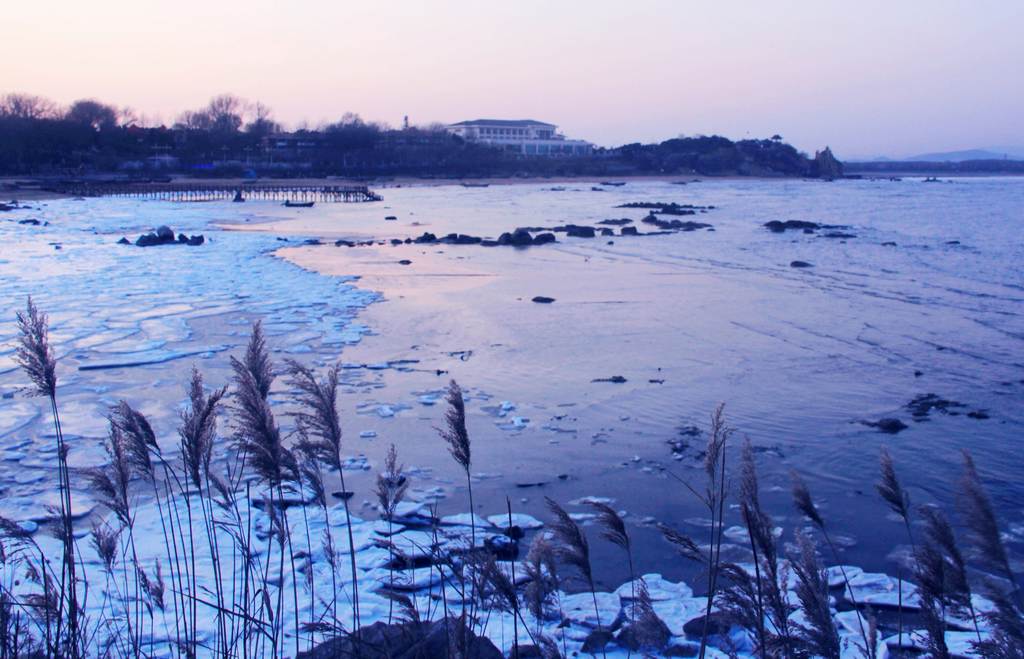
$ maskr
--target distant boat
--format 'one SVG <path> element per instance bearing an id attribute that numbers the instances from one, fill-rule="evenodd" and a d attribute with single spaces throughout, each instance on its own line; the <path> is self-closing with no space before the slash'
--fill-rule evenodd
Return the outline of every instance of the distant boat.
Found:
<path id="1" fill-rule="evenodd" d="M 620 187 L 626 185 L 625 181 L 620 182 L 604 181 L 600 185 L 615 187 Z"/>
<path id="2" fill-rule="evenodd" d="M 309 208 L 313 207 L 314 201 L 300 202 L 290 200 L 286 200 L 283 205 L 286 207 L 295 208 Z"/>
<path id="3" fill-rule="evenodd" d="M 484 188 L 489 187 L 489 183 L 470 183 L 464 182 L 461 186 L 468 188 Z"/>

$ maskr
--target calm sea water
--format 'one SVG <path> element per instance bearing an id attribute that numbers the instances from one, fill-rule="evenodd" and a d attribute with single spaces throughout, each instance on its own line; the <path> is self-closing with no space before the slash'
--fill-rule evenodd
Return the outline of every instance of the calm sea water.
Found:
<path id="1" fill-rule="evenodd" d="M 40 505 L 55 498 L 49 475 L 55 451 L 45 408 L 20 390 L 25 382 L 13 363 L 14 313 L 31 293 L 50 314 L 61 367 L 61 400 L 75 468 L 102 464 L 106 407 L 124 397 L 149 414 L 170 448 L 189 366 L 196 363 L 212 385 L 228 381 L 227 357 L 244 345 L 252 319 L 263 319 L 278 358 L 362 363 L 374 356 L 373 368 L 347 368 L 342 406 L 352 451 L 374 467 L 392 440 L 415 471 L 421 498 L 440 497 L 442 513 L 463 505 L 456 472 L 430 429 L 440 418 L 438 369 L 447 370 L 469 388 L 483 513 L 502 511 L 505 493 L 524 511 L 543 516 L 543 493 L 567 502 L 583 495 L 609 496 L 630 516 L 647 567 L 673 574 L 669 552 L 649 524 L 652 517 L 701 534 L 701 510 L 664 470 L 698 480 L 700 438 L 675 458 L 668 445 L 685 425 L 703 426 L 716 403 L 725 401 L 732 425 L 756 445 L 766 498 L 787 533 L 802 522 L 789 511 L 789 470 L 803 472 L 835 529 L 848 539 L 850 561 L 881 569 L 902 535 L 874 494 L 879 448 L 889 447 L 916 503 L 939 502 L 954 510 L 961 448 L 974 452 L 1016 550 L 1024 548 L 1021 434 L 1024 412 L 1024 179 L 977 178 L 944 183 L 855 181 L 830 184 L 790 181 L 637 182 L 595 193 L 587 183 L 385 188 L 383 204 L 327 205 L 297 212 L 268 202 L 186 204 L 109 199 L 47 201 L 0 217 L 0 363 L 0 458 L 4 465 L 0 512 L 19 520 L 41 517 Z M 271 255 L 283 238 L 398 237 L 455 232 L 492 236 L 513 228 L 643 217 L 646 211 L 614 207 L 639 200 L 716 206 L 695 218 L 716 229 L 656 237 L 575 239 L 527 250 L 445 247 L 443 257 L 505 272 L 504 283 L 450 308 L 466 318 L 458 335 L 422 327 L 430 349 L 416 345 L 417 328 L 369 324 L 359 312 L 380 297 L 350 280 L 313 273 Z M 115 244 L 160 224 L 208 237 L 203 247 L 134 248 Z M 778 218 L 842 225 L 856 238 L 768 232 L 761 224 Z M 549 313 L 497 299 L 518 281 L 530 283 L 524 296 L 559 291 Z M 905 405 L 928 393 L 963 405 L 916 420 Z M 910 428 L 887 436 L 861 422 L 900 417 Z M 225 231 L 220 224 L 259 224 L 263 232 Z M 624 386 L 590 381 L 614 374 L 627 376 Z M 606 570 L 610 584 L 623 581 L 614 564 Z M 44 227 L 17 224 L 27 217 L 50 223 Z M 793 259 L 811 262 L 814 268 L 791 269 Z M 370 487 L 367 471 L 352 487 Z"/>

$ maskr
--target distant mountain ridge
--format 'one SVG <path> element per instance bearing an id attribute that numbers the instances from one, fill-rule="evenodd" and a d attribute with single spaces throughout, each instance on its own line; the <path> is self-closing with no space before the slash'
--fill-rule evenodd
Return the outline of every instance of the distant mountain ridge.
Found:
<path id="1" fill-rule="evenodd" d="M 924 162 L 961 162 L 973 160 L 1024 160 L 1024 148 L 1014 148 L 997 147 L 985 149 L 971 149 L 955 151 L 929 153 L 908 157 L 905 161 Z"/>

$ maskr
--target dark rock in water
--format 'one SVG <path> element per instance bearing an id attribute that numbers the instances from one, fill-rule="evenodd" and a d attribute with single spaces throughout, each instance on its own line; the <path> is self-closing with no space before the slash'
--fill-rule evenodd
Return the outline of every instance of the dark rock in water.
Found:
<path id="1" fill-rule="evenodd" d="M 395 238 L 390 240 L 390 244 L 393 246 L 401 245 L 404 241 L 400 239 Z"/>
<path id="2" fill-rule="evenodd" d="M 595 237 L 595 232 L 594 227 L 574 225 L 566 225 L 565 229 L 568 236 L 572 237 L 589 238 Z"/>
<path id="3" fill-rule="evenodd" d="M 18 224 L 23 225 L 39 226 L 40 222 L 38 219 L 31 218 L 25 219 L 18 221 Z"/>
<path id="4" fill-rule="evenodd" d="M 896 434 L 908 428 L 908 426 L 900 420 L 896 418 L 883 418 L 876 422 L 863 422 L 866 426 L 877 428 L 880 432 L 888 434 Z"/>
<path id="5" fill-rule="evenodd" d="M 155 233 L 150 233 L 139 236 L 135 243 L 136 246 L 145 247 L 158 245 L 162 244 L 160 240 Z"/>
<path id="6" fill-rule="evenodd" d="M 914 374 L 915 377 L 919 377 L 923 376 L 923 371 L 917 370 L 916 371 L 915 369 Z"/>
<path id="7" fill-rule="evenodd" d="M 797 268 L 809 268 L 814 266 L 811 263 L 799 260 L 795 260 L 790 263 L 790 267 Z"/>
<path id="8" fill-rule="evenodd" d="M 181 234 L 176 238 L 173 230 L 163 224 L 154 232 L 142 235 L 135 241 L 135 245 L 144 247 L 160 245 L 183 244 L 202 244 L 201 237 L 199 242 L 194 243 L 185 235 Z"/>
<path id="9" fill-rule="evenodd" d="M 335 241 L 335 246 L 343 246 L 352 247 L 356 246 L 354 242 L 342 239 L 340 239 Z"/>
<path id="10" fill-rule="evenodd" d="M 620 219 L 607 219 L 599 221 L 598 224 L 606 225 L 619 226 L 627 225 L 628 224 L 632 224 L 633 220 L 626 218 L 622 218 Z"/>
<path id="11" fill-rule="evenodd" d="M 396 216 L 392 215 L 389 215 L 384 218 L 387 221 L 394 221 L 398 219 Z"/>
<path id="12" fill-rule="evenodd" d="M 297 659 L 412 659 L 428 659 L 457 656 L 463 659 L 503 659 L 503 653 L 485 636 L 477 636 L 471 629 L 465 629 L 459 642 L 454 642 L 449 632 L 459 627 L 459 621 L 442 619 L 431 622 L 397 622 L 390 625 L 382 621 L 360 628 L 357 642 L 355 634 L 341 635 L 325 642 L 306 652 L 299 652 Z"/>
<path id="13" fill-rule="evenodd" d="M 412 261 L 408 259 L 404 259 L 397 262 L 401 265 L 411 265 Z"/>
<path id="14" fill-rule="evenodd" d="M 434 243 L 438 240 L 435 234 L 428 232 L 426 232 L 412 242 L 420 244 L 429 243 Z"/>
<path id="15" fill-rule="evenodd" d="M 303 241 L 304 245 L 314 246 L 318 246 L 323 244 L 319 239 L 315 238 L 310 238 L 312 239 L 307 239 Z"/>
<path id="16" fill-rule="evenodd" d="M 616 375 L 606 378 L 597 378 L 592 380 L 592 382 L 603 382 L 614 383 L 618 384 L 627 382 L 626 378 L 620 375 Z"/>
<path id="17" fill-rule="evenodd" d="M 200 246 L 204 244 L 205 240 L 204 235 L 200 234 L 190 236 L 187 241 L 187 245 L 192 246 Z"/>
<path id="18" fill-rule="evenodd" d="M 824 234 L 821 236 L 827 238 L 850 239 L 858 237 L 854 234 L 833 231 Z"/>
<path id="19" fill-rule="evenodd" d="M 343 491 L 336 491 L 332 492 L 332 496 L 340 500 L 346 500 L 350 499 L 354 496 L 354 492 L 350 491 L 346 491 L 342 490 Z"/>
<path id="20" fill-rule="evenodd" d="M 906 409 L 911 413 L 915 420 L 923 420 L 927 418 L 931 411 L 935 410 L 948 415 L 956 416 L 961 413 L 957 409 L 967 407 L 962 403 L 942 398 L 933 393 L 929 393 L 916 397 L 906 405 Z"/>
<path id="21" fill-rule="evenodd" d="M 819 224 L 814 222 L 795 220 L 780 221 L 778 220 L 773 220 L 762 225 L 774 233 L 781 233 L 787 230 L 816 230 L 822 228 Z"/>
<path id="22" fill-rule="evenodd" d="M 615 235 L 613 229 L 605 227 L 601 229 L 601 235 L 604 236 L 611 236 Z"/>
<path id="23" fill-rule="evenodd" d="M 638 231 L 637 227 L 631 226 L 625 226 L 620 229 L 620 235 L 625 236 L 630 235 L 635 236 L 639 235 L 639 231 Z"/>
<path id="24" fill-rule="evenodd" d="M 882 246 L 896 247 L 898 243 L 891 241 L 887 241 L 880 244 L 882 244 Z"/>
<path id="25" fill-rule="evenodd" d="M 518 542 L 514 539 L 505 535 L 492 535 L 484 539 L 484 547 L 499 560 L 514 560 L 518 555 Z"/>
<path id="26" fill-rule="evenodd" d="M 483 240 L 479 237 L 462 234 L 450 233 L 439 241 L 448 244 L 462 245 L 479 244 Z"/>
<path id="27" fill-rule="evenodd" d="M 678 219 L 666 220 L 660 219 L 653 212 L 641 220 L 642 222 L 654 225 L 664 230 L 694 231 L 698 229 L 711 228 L 710 224 L 688 221 L 684 222 Z"/>
<path id="28" fill-rule="evenodd" d="M 967 413 L 967 417 L 977 420 L 985 420 L 990 418 L 989 414 L 984 410 L 975 410 Z"/>
<path id="29" fill-rule="evenodd" d="M 556 237 L 554 233 L 548 232 L 544 232 L 536 235 L 533 240 L 533 245 L 539 245 L 556 242 Z"/>
<path id="30" fill-rule="evenodd" d="M 544 304 L 549 304 L 554 302 L 555 298 L 543 296 L 536 296 L 532 298 L 532 302 Z"/>
<path id="31" fill-rule="evenodd" d="M 117 244 L 128 245 L 132 244 L 131 243 L 126 237 L 123 237 L 117 241 Z"/>
<path id="32" fill-rule="evenodd" d="M 510 233 L 506 231 L 498 237 L 498 245 L 510 245 L 513 247 L 527 247 L 534 244 L 534 239 L 526 229 L 520 228 Z"/>
<path id="33" fill-rule="evenodd" d="M 502 534 L 516 541 L 523 539 L 525 536 L 525 531 L 518 525 L 509 526 L 502 524 L 497 526 Z"/>

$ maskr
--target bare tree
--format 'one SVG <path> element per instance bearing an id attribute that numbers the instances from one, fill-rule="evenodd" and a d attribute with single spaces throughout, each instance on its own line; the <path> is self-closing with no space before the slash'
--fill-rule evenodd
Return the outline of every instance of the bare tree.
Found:
<path id="1" fill-rule="evenodd" d="M 58 114 L 57 104 L 43 96 L 21 93 L 10 93 L 0 97 L 0 116 L 28 119 L 42 119 L 55 118 Z"/>
<path id="2" fill-rule="evenodd" d="M 238 131 L 243 122 L 242 115 L 246 104 L 242 99 L 230 94 L 221 94 L 211 99 L 205 111 L 209 118 L 211 130 L 223 133 L 233 133 Z"/>
<path id="3" fill-rule="evenodd" d="M 281 125 L 272 118 L 272 111 L 270 107 L 257 100 L 251 107 L 252 120 L 245 127 L 246 132 L 255 136 L 262 137 L 281 130 Z"/>

